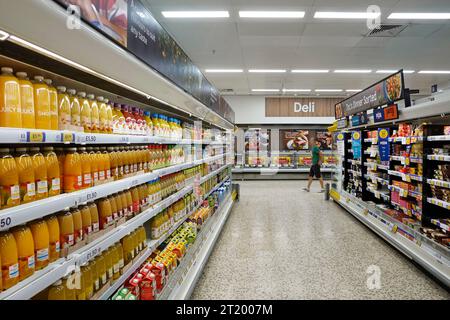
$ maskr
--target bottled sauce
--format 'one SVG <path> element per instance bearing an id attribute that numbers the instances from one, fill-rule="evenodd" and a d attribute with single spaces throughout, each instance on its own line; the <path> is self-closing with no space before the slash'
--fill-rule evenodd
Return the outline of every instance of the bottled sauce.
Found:
<path id="1" fill-rule="evenodd" d="M 83 178 L 82 180 L 82 172 L 81 159 L 79 153 L 77 152 L 77 148 L 68 148 L 65 156 L 64 165 L 64 192 L 68 193 L 82 189 Z"/>
<path id="2" fill-rule="evenodd" d="M 60 245 L 63 250 L 68 248 L 74 245 L 74 222 L 72 214 L 69 209 L 64 212 L 64 213 L 59 215 L 58 218 L 59 225 L 60 231 Z"/>
<path id="3" fill-rule="evenodd" d="M 32 164 L 33 164 L 34 174 L 36 185 L 36 200 L 47 198 L 49 189 L 48 188 L 47 171 L 47 167 L 45 159 L 43 155 L 38 147 L 30 148 Z"/>
<path id="4" fill-rule="evenodd" d="M 69 128 L 68 126 L 72 124 L 71 115 L 71 105 L 70 101 L 69 96 L 66 92 L 66 87 L 62 86 L 60 86 L 56 89 L 58 89 L 58 111 L 59 129 L 61 130 L 65 130 Z"/>
<path id="5" fill-rule="evenodd" d="M 82 147 L 78 149 L 80 153 L 81 164 L 82 168 L 82 188 L 88 188 L 92 186 L 93 186 L 92 175 L 92 171 L 90 157 L 89 153 L 87 153 L 87 149 L 84 147 Z"/>
<path id="6" fill-rule="evenodd" d="M 0 233 L 0 255 L 2 275 L 2 282 L 3 290 L 8 289 L 18 283 L 19 279 L 19 269 L 18 256 L 17 245 L 14 236 L 8 232 Z"/>
<path id="7" fill-rule="evenodd" d="M 65 290 L 66 290 L 63 284 L 63 280 L 59 280 L 53 284 L 50 288 L 48 292 L 48 300 L 66 300 Z"/>
<path id="8" fill-rule="evenodd" d="M 99 96 L 101 97 L 97 97 L 97 99 L 99 106 L 99 132 L 102 133 L 107 133 L 108 121 L 108 117 L 107 106 L 103 97 Z"/>
<path id="9" fill-rule="evenodd" d="M 73 126 L 80 127 L 81 125 L 81 106 L 79 101 L 76 95 L 76 90 L 72 89 L 70 89 L 66 91 L 69 95 L 70 104 L 71 112 L 71 123 Z"/>
<path id="10" fill-rule="evenodd" d="M 99 113 L 99 107 L 97 102 L 93 94 L 91 94 L 86 97 L 89 99 L 91 106 L 91 132 L 95 133 L 99 133 L 100 122 Z"/>
<path id="11" fill-rule="evenodd" d="M 107 115 L 107 126 L 106 124 L 107 130 L 106 128 L 107 133 L 113 133 L 113 110 L 111 104 L 109 104 L 109 100 L 107 99 L 105 99 Z"/>
<path id="12" fill-rule="evenodd" d="M 100 275 L 98 271 L 98 267 L 97 260 L 96 260 L 92 258 L 92 259 L 89 260 L 89 265 L 91 269 L 93 286 L 94 293 L 100 290 L 101 286 L 100 287 L 101 281 Z"/>
<path id="13" fill-rule="evenodd" d="M 92 232 L 95 233 L 99 231 L 100 229 L 99 216 L 98 209 L 97 205 L 93 202 L 89 204 L 88 205 L 88 206 L 90 210 L 92 227 Z"/>
<path id="14" fill-rule="evenodd" d="M 76 293 L 76 291 L 72 282 L 73 275 L 68 275 L 63 278 L 63 286 L 65 290 L 65 300 L 73 301 L 77 300 Z"/>
<path id="15" fill-rule="evenodd" d="M 36 194 L 35 173 L 32 159 L 28 153 L 26 148 L 16 148 L 16 156 L 15 160 L 17 167 L 18 174 L 20 187 L 20 199 L 21 203 L 28 203 L 36 200 Z"/>
<path id="16" fill-rule="evenodd" d="M 54 130 L 58 130 L 59 128 L 58 107 L 58 93 L 55 87 L 52 86 L 52 80 L 50 79 L 46 79 L 43 81 L 47 84 L 49 93 L 50 109 L 50 117 L 51 129 Z"/>
<path id="17" fill-rule="evenodd" d="M 74 239 L 75 245 L 83 240 L 83 227 L 81 211 L 77 208 L 72 208 L 71 211 L 73 219 L 74 231 Z"/>
<path id="18" fill-rule="evenodd" d="M 10 148 L 0 148 L 0 208 L 7 208 L 15 206 L 20 204 L 21 198 L 19 183 L 19 171 L 15 160 L 10 154 Z"/>
<path id="19" fill-rule="evenodd" d="M 33 237 L 30 228 L 24 225 L 16 228 L 12 231 L 14 237 L 16 242 L 18 252 L 19 272 L 19 282 L 25 279 L 33 274 L 35 270 L 35 255 Z"/>
<path id="20" fill-rule="evenodd" d="M 99 181 L 99 162 L 97 158 L 96 152 L 95 152 L 93 147 L 88 147 L 86 149 L 89 155 L 91 169 L 92 179 L 92 185 L 96 185 Z"/>
<path id="21" fill-rule="evenodd" d="M 8 127 L 21 128 L 21 101 L 20 86 L 19 81 L 13 74 L 13 69 L 5 67 L 1 68 L 0 83 L 0 97 L 2 97 L 0 100 L 0 127 Z"/>
<path id="22" fill-rule="evenodd" d="M 35 76 L 33 84 L 34 90 L 35 121 L 36 129 L 45 129 L 50 130 L 51 128 L 50 97 L 49 90 L 47 86 L 44 82 L 44 78 L 41 76 Z"/>
<path id="23" fill-rule="evenodd" d="M 23 72 L 18 72 L 16 75 L 18 79 L 20 87 L 21 112 L 21 127 L 29 129 L 35 129 L 36 125 L 35 124 L 34 95 L 33 90 L 33 85 L 27 77 L 27 73 Z"/>
<path id="24" fill-rule="evenodd" d="M 36 263 L 36 270 L 40 270 L 44 268 L 48 265 L 49 261 L 49 233 L 46 222 L 43 220 L 39 220 L 30 224 L 30 228 L 33 236 L 35 253 Z"/>
<path id="25" fill-rule="evenodd" d="M 83 292 L 84 290 L 85 299 L 88 300 L 92 298 L 94 291 L 94 285 L 92 275 L 92 271 L 90 266 L 88 262 L 84 262 L 81 266 L 82 282 L 83 280 L 82 286 Z"/>
<path id="26" fill-rule="evenodd" d="M 80 113 L 81 115 L 81 125 L 84 129 L 84 132 L 88 132 L 87 133 L 91 132 L 92 125 L 91 121 L 91 106 L 89 101 L 86 97 L 86 93 L 84 92 L 79 92 L 78 94 L 79 100 L 81 107 Z"/>
<path id="27" fill-rule="evenodd" d="M 100 229 L 102 230 L 108 227 L 112 224 L 113 221 L 112 210 L 110 202 L 107 198 L 102 198 L 98 203 L 99 216 L 100 224 Z"/>
<path id="28" fill-rule="evenodd" d="M 58 219 L 57 217 L 53 215 L 45 219 L 47 226 L 49 234 L 49 262 L 53 262 L 59 259 L 60 257 L 60 228 L 59 224 Z"/>
<path id="29" fill-rule="evenodd" d="M 83 233 L 86 236 L 90 235 L 92 232 L 92 221 L 90 209 L 87 205 L 83 205 L 81 208 L 82 227 Z"/>
<path id="30" fill-rule="evenodd" d="M 55 152 L 53 147 L 45 147 L 43 148 L 47 171 L 47 175 L 48 195 L 51 196 L 59 195 L 61 192 L 60 166 L 58 158 Z"/>
<path id="31" fill-rule="evenodd" d="M 106 266 L 104 255 L 104 253 L 95 258 L 97 269 L 98 276 L 100 280 L 100 287 L 102 287 L 106 284 L 108 280 Z"/>

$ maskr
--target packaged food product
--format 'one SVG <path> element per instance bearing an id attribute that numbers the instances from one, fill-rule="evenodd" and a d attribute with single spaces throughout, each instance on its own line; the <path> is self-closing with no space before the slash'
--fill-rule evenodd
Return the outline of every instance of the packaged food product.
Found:
<path id="1" fill-rule="evenodd" d="M 13 286 L 18 283 L 19 279 L 19 266 L 18 253 L 16 241 L 12 233 L 7 232 L 3 233 L 0 233 L 0 256 L 2 275 L 2 284 L 3 290 L 9 289 Z"/>
<path id="2" fill-rule="evenodd" d="M 46 164 L 47 172 L 47 177 L 48 195 L 51 196 L 59 195 L 61 193 L 60 168 L 59 161 L 53 147 L 48 146 L 43 148 L 44 156 Z"/>
<path id="3" fill-rule="evenodd" d="M 35 270 L 35 256 L 33 236 L 29 227 L 22 225 L 12 230 L 16 243 L 18 252 L 19 272 L 19 282 L 25 279 L 33 274 Z"/>
<path id="4" fill-rule="evenodd" d="M 30 227 L 33 237 L 34 242 L 36 270 L 39 270 L 44 268 L 48 265 L 49 261 L 49 248 L 50 244 L 48 227 L 44 220 L 38 220 L 31 223 Z"/>
<path id="5" fill-rule="evenodd" d="M 45 79 L 44 81 L 47 85 L 49 93 L 50 113 L 50 122 L 51 130 L 57 130 L 59 129 L 59 125 L 58 110 L 59 109 L 58 102 L 58 93 L 56 88 L 52 86 L 53 81 L 50 79 Z"/>
<path id="6" fill-rule="evenodd" d="M 21 118 L 21 102 L 20 85 L 19 81 L 13 74 L 13 69 L 6 67 L 1 68 L 0 83 L 0 127 L 9 127 L 20 128 L 22 123 Z"/>
<path id="7" fill-rule="evenodd" d="M 40 76 L 35 76 L 33 84 L 34 92 L 35 120 L 36 129 L 42 129 L 51 130 L 51 121 L 50 98 L 50 93 L 48 87 L 44 82 L 44 77 Z"/>
<path id="8" fill-rule="evenodd" d="M 35 121 L 34 95 L 33 85 L 29 79 L 27 73 L 23 72 L 19 72 L 16 74 L 20 85 L 21 114 L 21 128 L 34 129 L 36 128 Z"/>
<path id="9" fill-rule="evenodd" d="M 58 219 L 60 230 L 60 243 L 61 249 L 65 249 L 70 247 L 74 245 L 74 222 L 72 214 L 70 210 L 66 210 L 63 214 L 58 215 Z"/>
<path id="10" fill-rule="evenodd" d="M 7 208 L 15 206 L 20 204 L 21 200 L 21 196 L 19 184 L 19 170 L 15 160 L 10 154 L 10 148 L 0 148 L 0 208 Z"/>

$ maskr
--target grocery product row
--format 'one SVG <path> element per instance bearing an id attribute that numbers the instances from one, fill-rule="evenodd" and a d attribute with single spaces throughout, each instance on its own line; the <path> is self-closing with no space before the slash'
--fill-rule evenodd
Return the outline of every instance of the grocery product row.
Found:
<path id="1" fill-rule="evenodd" d="M 249 168 L 270 168 L 309 168 L 312 163 L 312 156 L 310 152 L 274 152 L 276 151 L 268 152 L 261 151 L 259 152 L 246 152 L 244 167 Z M 324 158 L 323 167 L 334 167 L 336 164 L 336 157 L 329 151 L 324 151 Z M 239 165 L 235 166 L 239 168 Z"/>

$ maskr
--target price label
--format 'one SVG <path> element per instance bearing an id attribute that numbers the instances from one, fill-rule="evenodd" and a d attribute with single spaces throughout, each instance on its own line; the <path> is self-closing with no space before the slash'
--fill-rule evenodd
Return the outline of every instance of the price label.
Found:
<path id="1" fill-rule="evenodd" d="M 45 142 L 45 133 L 43 132 L 29 132 L 28 135 L 28 142 L 36 143 L 40 143 Z"/>
<path id="2" fill-rule="evenodd" d="M 97 198 L 97 192 L 93 191 L 93 192 L 88 193 L 86 196 L 87 201 L 93 200 Z"/>
<path id="3" fill-rule="evenodd" d="M 101 253 L 101 248 L 99 247 L 97 247 L 92 249 L 87 253 L 86 258 L 86 260 L 90 260 L 90 259 L 95 257 Z"/>
<path id="4" fill-rule="evenodd" d="M 394 233 L 396 233 L 398 229 L 398 226 L 394 224 L 393 226 L 392 224 L 391 231 Z"/>
<path id="5" fill-rule="evenodd" d="M 6 218 L 1 218 L 0 221 L 0 230 L 5 230 L 9 228 L 9 227 L 12 223 L 12 218 L 10 217 L 4 217 Z"/>
<path id="6" fill-rule="evenodd" d="M 130 141 L 129 137 L 127 136 L 121 136 L 119 140 L 120 143 L 129 143 Z"/>
<path id="7" fill-rule="evenodd" d="M 134 187 L 138 185 L 139 184 L 139 180 L 136 179 L 131 182 L 131 186 Z"/>
<path id="8" fill-rule="evenodd" d="M 94 135 L 86 135 L 84 141 L 87 143 L 93 143 L 97 141 L 97 137 Z"/>
<path id="9" fill-rule="evenodd" d="M 406 174 L 402 174 L 402 176 L 401 176 L 403 181 L 407 182 L 411 182 L 411 178 L 410 176 Z"/>
<path id="10" fill-rule="evenodd" d="M 72 143 L 75 139 L 74 140 L 74 135 L 73 133 L 65 132 L 62 135 L 62 142 L 65 143 Z"/>

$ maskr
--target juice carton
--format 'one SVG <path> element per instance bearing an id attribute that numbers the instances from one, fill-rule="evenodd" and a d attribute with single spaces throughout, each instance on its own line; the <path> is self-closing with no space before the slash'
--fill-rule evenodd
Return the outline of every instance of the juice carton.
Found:
<path id="1" fill-rule="evenodd" d="M 140 284 L 140 291 L 141 297 L 140 295 L 140 300 L 155 300 L 156 291 L 157 289 L 156 280 L 156 276 L 152 272 L 148 272 L 141 281 Z"/>

